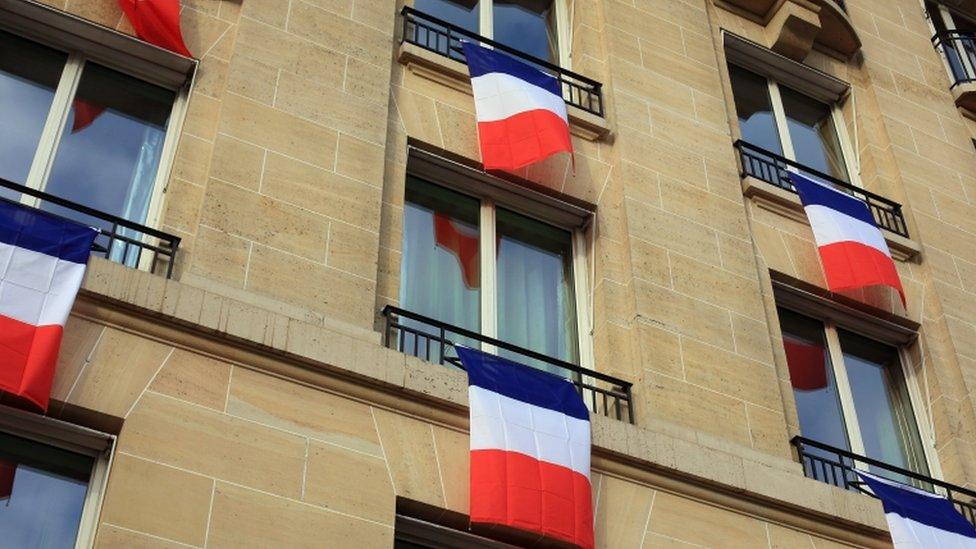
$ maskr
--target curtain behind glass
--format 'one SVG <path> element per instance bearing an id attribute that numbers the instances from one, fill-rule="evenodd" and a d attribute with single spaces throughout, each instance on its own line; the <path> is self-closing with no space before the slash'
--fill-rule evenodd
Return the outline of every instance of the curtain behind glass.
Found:
<path id="1" fill-rule="evenodd" d="M 53 100 L 54 93 L 67 60 L 66 54 L 0 31 L 0 177 L 24 186 Z M 18 201 L 20 194 L 0 187 L 0 197 Z"/>
<path id="2" fill-rule="evenodd" d="M 782 147 L 774 119 L 767 80 L 763 77 L 734 65 L 729 65 L 730 77 L 742 140 L 748 143 L 778 154 L 782 156 Z"/>
<path id="3" fill-rule="evenodd" d="M 821 322 L 779 307 L 778 312 L 786 350 L 802 436 L 835 447 L 851 450 L 839 394 L 825 338 L 824 326 Z M 835 459 L 832 455 L 813 448 L 807 448 L 811 453 Z"/>
<path id="4" fill-rule="evenodd" d="M 552 0 L 495 0 L 493 4 L 493 28 L 494 40 L 530 55 L 557 64 L 559 63 L 557 39 L 555 29 L 555 8 Z"/>
<path id="5" fill-rule="evenodd" d="M 408 175 L 404 213 L 399 304 L 403 309 L 476 332 L 480 332 L 480 287 L 479 222 L 480 204 L 478 200 Z M 416 342 L 410 337 L 404 341 L 403 352 L 426 358 L 429 351 L 430 361 L 439 361 L 442 350 L 436 345 L 429 345 L 423 340 Z M 411 327 L 433 335 L 438 335 L 438 331 L 432 326 L 412 321 L 404 321 Z M 447 334 L 452 342 L 478 348 L 478 342 Z"/>
<path id="6" fill-rule="evenodd" d="M 787 125 L 794 151 L 795 161 L 805 167 L 811 168 L 830 175 L 845 182 L 849 180 L 836 128 L 833 122 L 832 110 L 830 106 L 806 96 L 787 87 L 781 85 L 779 89 L 787 121 Z"/>
<path id="7" fill-rule="evenodd" d="M 92 458 L 44 445 L 18 437 L 0 433 L 0 548 L 19 548 L 56 549 L 74 547 L 88 486 L 89 479 L 94 463 Z"/>
<path id="8" fill-rule="evenodd" d="M 497 320 L 499 339 L 546 355 L 577 364 L 579 360 L 574 284 L 572 265 L 573 258 L 571 233 L 507 210 L 499 208 L 496 214 L 498 245 L 497 273 Z M 505 354 L 511 358 L 567 377 L 567 372 L 540 361 L 533 361 L 517 355 Z"/>
<path id="9" fill-rule="evenodd" d="M 859 425 L 867 456 L 899 467 L 928 475 L 927 466 L 923 457 L 921 442 L 902 372 L 896 349 L 843 330 L 839 330 L 840 341 Z M 879 469 L 873 472 L 904 482 L 908 480 Z"/>

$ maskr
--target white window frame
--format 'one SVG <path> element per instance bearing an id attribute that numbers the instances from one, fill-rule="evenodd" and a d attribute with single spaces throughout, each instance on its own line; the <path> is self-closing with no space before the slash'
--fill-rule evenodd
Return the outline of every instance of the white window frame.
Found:
<path id="1" fill-rule="evenodd" d="M 570 7 L 568 3 L 574 0 L 552 0 L 555 22 L 558 58 L 555 63 L 564 69 L 571 70 L 571 47 L 569 43 L 571 39 L 570 26 Z M 479 0 L 479 34 L 489 39 L 494 39 L 494 0 Z"/>
<path id="2" fill-rule="evenodd" d="M 30 440 L 35 442 L 92 457 L 94 462 L 89 480 L 78 528 L 74 549 L 83 549 L 92 547 L 94 541 L 112 460 L 116 436 L 51 418 L 0 405 L 0 432 Z"/>
<path id="3" fill-rule="evenodd" d="M 495 177 L 469 166 L 411 146 L 407 174 L 479 200 L 480 205 L 479 234 L 481 277 L 480 300 L 480 334 L 497 339 L 497 307 L 496 211 L 499 206 L 533 219 L 569 231 L 572 239 L 572 261 L 579 367 L 595 371 L 592 339 L 588 322 L 590 315 L 589 264 L 587 258 L 586 231 L 595 229 L 589 225 L 593 218 L 591 209 L 572 204 Z M 495 350 L 485 345 L 482 350 L 491 353 Z"/>
<path id="4" fill-rule="evenodd" d="M 0 3 L 0 30 L 66 53 L 68 57 L 55 91 L 51 106 L 37 145 L 25 185 L 36 190 L 45 191 L 82 74 L 84 63 L 90 61 L 174 92 L 175 96 L 168 120 L 159 162 L 155 176 L 146 219 L 138 223 L 153 228 L 160 227 L 167 184 L 175 158 L 178 141 L 186 115 L 197 62 L 105 27 L 98 26 L 70 14 L 32 2 L 13 2 L 12 4 Z M 41 200 L 24 194 L 20 202 L 35 208 Z M 152 259 L 147 255 L 138 267 L 148 269 Z"/>

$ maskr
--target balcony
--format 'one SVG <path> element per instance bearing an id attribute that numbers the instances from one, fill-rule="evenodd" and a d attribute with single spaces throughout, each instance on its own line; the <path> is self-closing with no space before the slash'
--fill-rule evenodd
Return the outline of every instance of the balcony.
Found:
<path id="1" fill-rule="evenodd" d="M 738 150 L 741 164 L 741 177 L 746 181 L 749 177 L 768 183 L 778 189 L 797 194 L 788 178 L 789 168 L 793 168 L 798 172 L 809 175 L 831 184 L 838 189 L 864 201 L 879 227 L 907 240 L 909 235 L 900 204 L 816 170 L 808 168 L 772 152 L 740 140 L 734 143 L 734 147 Z M 748 184 L 744 182 L 746 195 L 752 195 L 755 191 L 751 190 Z M 793 199 L 794 204 L 798 204 L 797 200 Z"/>
<path id="2" fill-rule="evenodd" d="M 976 492 L 939 480 L 841 449 L 817 442 L 797 435 L 790 441 L 796 450 L 806 476 L 813 479 L 848 490 L 853 490 L 874 496 L 864 489 L 854 470 L 855 466 L 859 469 L 896 481 L 912 485 L 917 488 L 942 495 L 948 498 L 969 522 L 976 524 Z"/>
<path id="3" fill-rule="evenodd" d="M 45 205 L 44 210 L 66 218 L 96 227 L 100 233 L 96 238 L 92 247 L 92 254 L 127 266 L 144 270 L 170 278 L 172 277 L 176 254 L 181 240 L 180 238 L 56 196 L 0 178 L 0 192 L 8 196 L 18 193 L 22 196 L 21 204 L 30 203 L 35 208 L 40 202 Z M 0 196 L 0 200 L 10 200 Z"/>
<path id="4" fill-rule="evenodd" d="M 605 119 L 605 107 L 601 83 L 587 77 L 560 67 L 550 62 L 524 53 L 448 22 L 421 12 L 406 5 L 401 11 L 402 21 L 399 61 L 411 67 L 419 67 L 429 78 L 466 91 L 470 89 L 465 57 L 460 42 L 466 40 L 482 44 L 506 53 L 555 77 L 559 82 L 568 110 L 571 127 L 580 136 L 589 139 L 603 138 L 610 131 Z"/>
<path id="5" fill-rule="evenodd" d="M 976 114 L 976 33 L 959 31 L 946 31 L 932 36 L 933 45 L 942 55 L 948 67 L 951 81 L 950 90 L 953 94 L 956 105 Z"/>
<path id="6" fill-rule="evenodd" d="M 453 349 L 456 342 L 471 347 L 479 347 L 486 351 L 493 349 L 504 353 L 506 357 L 521 363 L 538 365 L 569 379 L 577 388 L 591 412 L 622 421 L 634 423 L 634 413 L 632 404 L 631 383 L 552 357 L 418 314 L 388 305 L 381 311 L 385 319 L 384 342 L 386 347 L 435 363 L 464 368 Z"/>

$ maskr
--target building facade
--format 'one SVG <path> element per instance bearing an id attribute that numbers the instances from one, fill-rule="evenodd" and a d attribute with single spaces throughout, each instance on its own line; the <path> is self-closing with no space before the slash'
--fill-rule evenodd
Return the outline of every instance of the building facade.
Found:
<path id="1" fill-rule="evenodd" d="M 6 407 L 0 415 L 0 459 L 17 466 L 8 508 L 0 508 L 0 529 L 15 547 L 490 547 L 537 542 L 500 529 L 468 532 L 467 376 L 452 364 L 452 344 L 480 346 L 575 380 L 592 410 L 596 547 L 877 547 L 891 545 L 880 503 L 852 486 L 854 465 L 948 495 L 971 520 L 976 520 L 976 55 L 976 2 L 950 0 L 182 0 L 181 22 L 194 62 L 135 39 L 115 0 L 0 0 L 0 196 L 96 225 L 103 230 L 66 329 L 49 411 L 43 416 Z M 482 40 L 558 75 L 568 106 L 575 156 L 557 155 L 511 174 L 482 171 L 472 97 L 459 41 Z M 907 302 L 885 287 L 829 293 L 806 216 L 787 178 L 789 170 L 812 174 L 867 202 L 895 259 Z"/>

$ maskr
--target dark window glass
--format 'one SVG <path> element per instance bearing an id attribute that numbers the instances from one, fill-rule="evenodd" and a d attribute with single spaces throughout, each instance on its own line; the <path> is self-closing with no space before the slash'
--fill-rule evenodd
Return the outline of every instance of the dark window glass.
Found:
<path id="1" fill-rule="evenodd" d="M 49 446 L 11 435 L 0 433 L 0 534 L 0 547 L 49 549 L 74 547 L 90 476 L 94 463 L 93 458 Z"/>
<path id="2" fill-rule="evenodd" d="M 796 160 L 801 165 L 830 175 L 844 181 L 849 180 L 836 128 L 833 122 L 832 110 L 830 106 L 799 93 L 782 85 L 779 88 L 787 121 L 787 125 Z"/>
<path id="3" fill-rule="evenodd" d="M 497 322 L 499 339 L 567 362 L 578 363 L 578 347 L 571 233 L 499 207 L 496 214 L 498 243 L 497 280 Z M 542 363 L 536 363 L 524 357 L 512 356 L 514 360 L 533 365 L 560 375 L 567 375 L 567 371 Z"/>
<path id="4" fill-rule="evenodd" d="M 730 76 L 740 131 L 744 141 L 782 156 L 782 149 L 772 109 L 767 80 L 763 77 L 734 65 L 729 65 Z"/>
<path id="5" fill-rule="evenodd" d="M 474 33 L 480 34 L 479 29 L 479 0 L 415 0 L 414 7 L 419 11 L 458 26 Z"/>
<path id="6" fill-rule="evenodd" d="M 54 93 L 67 60 L 66 54 L 14 36 L 0 31 L 0 178 L 24 185 L 53 100 Z M 20 194 L 0 189 L 0 196 L 16 200 Z"/>
<path id="7" fill-rule="evenodd" d="M 495 0 L 493 6 L 493 34 L 496 41 L 538 58 L 558 64 L 559 60 L 557 42 L 555 9 L 552 0 Z"/>
<path id="8" fill-rule="evenodd" d="M 480 298 L 481 278 L 479 236 L 480 202 L 476 199 L 412 177 L 408 177 L 404 213 L 400 287 L 400 304 L 404 309 L 473 331 L 480 332 Z M 416 344 L 411 337 L 407 337 L 402 350 L 426 358 L 427 344 L 422 340 Z M 436 335 L 438 331 L 434 327 L 413 323 L 414 328 Z M 432 361 L 439 360 L 440 347 L 433 346 L 429 349 Z M 452 337 L 453 341 L 477 347 L 475 343 Z"/>

